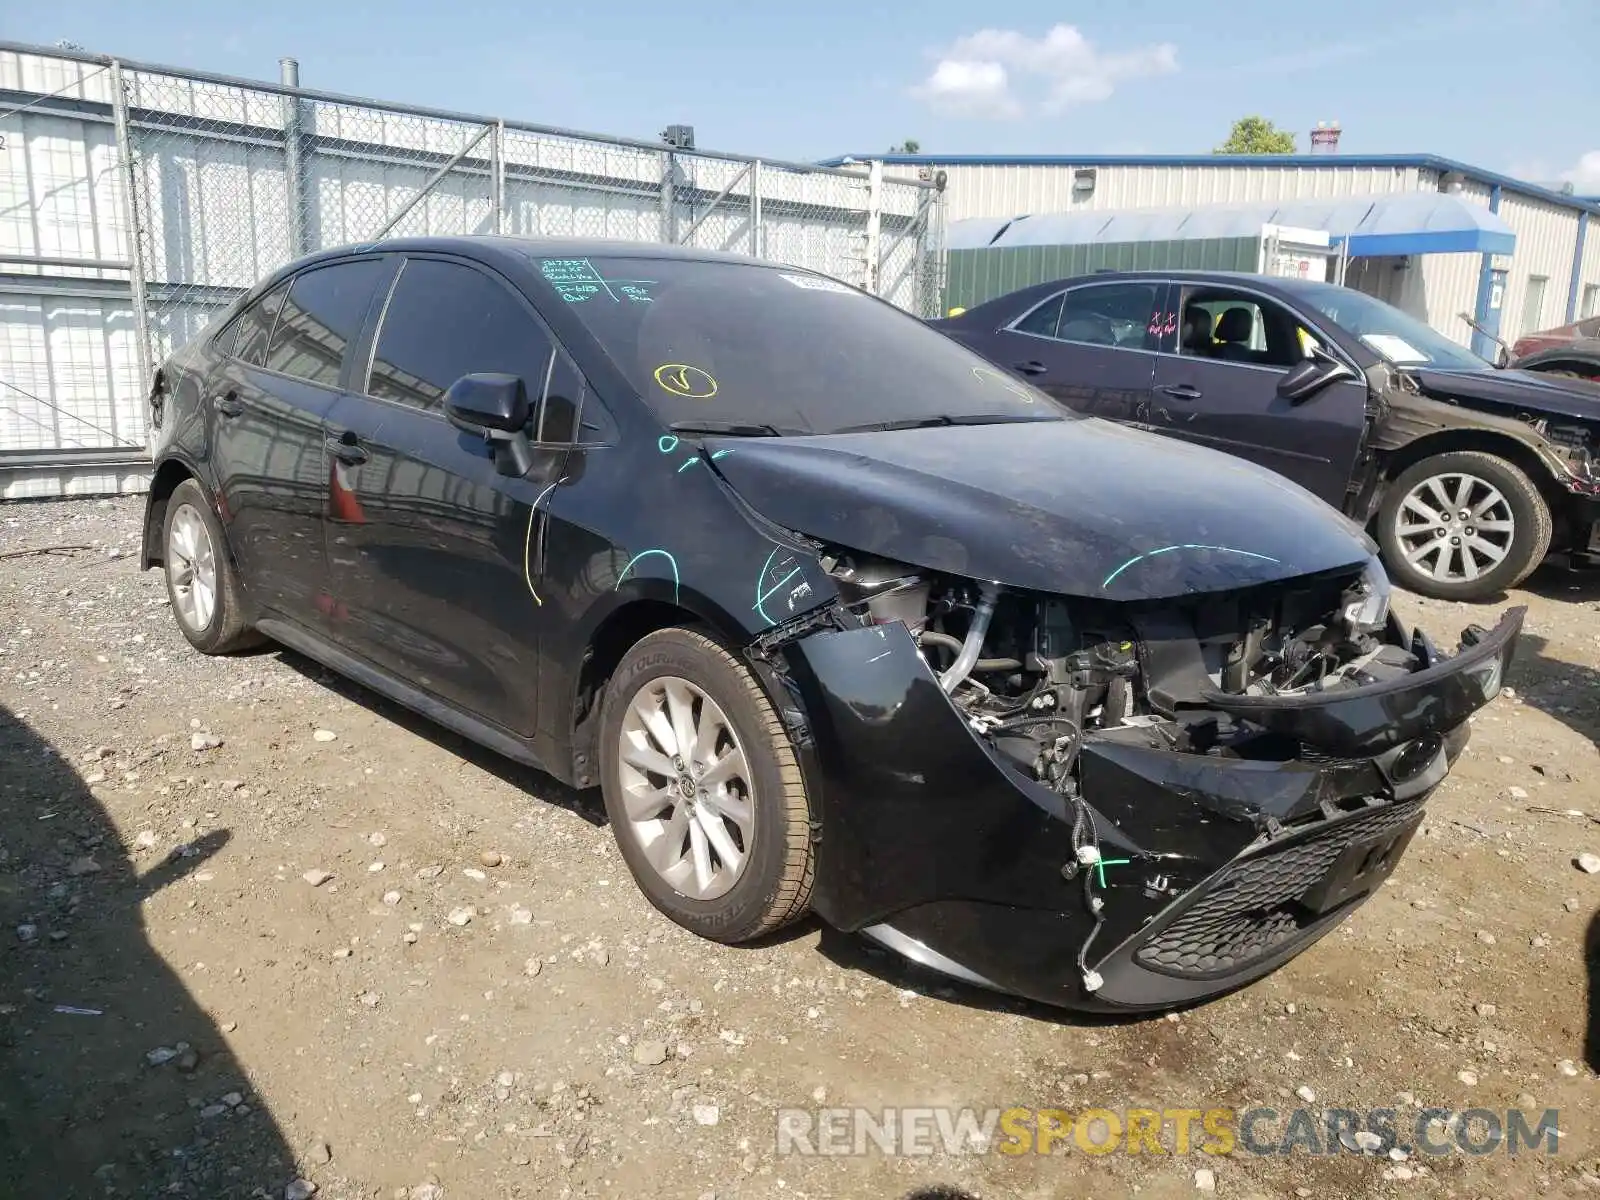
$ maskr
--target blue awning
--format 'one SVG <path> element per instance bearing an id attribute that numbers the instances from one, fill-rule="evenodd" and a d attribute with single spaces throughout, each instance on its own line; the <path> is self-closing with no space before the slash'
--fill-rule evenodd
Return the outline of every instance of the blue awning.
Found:
<path id="1" fill-rule="evenodd" d="M 1392 194 L 1195 207 L 1107 210 L 1096 209 L 1004 219 L 976 218 L 951 223 L 947 245 L 952 248 L 1098 244 L 1259 236 L 1263 225 L 1271 224 L 1326 231 L 1336 243 L 1343 241 L 1351 257 L 1455 253 L 1512 254 L 1516 235 L 1498 215 L 1448 192 L 1405 192 Z"/>
<path id="2" fill-rule="evenodd" d="M 1354 257 L 1473 252 L 1494 255 L 1510 255 L 1515 248 L 1515 233 L 1497 214 L 1447 193 L 1414 192 L 1373 198 L 1370 210 L 1352 230 L 1328 228 L 1331 235 L 1343 238 L 1349 256 Z"/>

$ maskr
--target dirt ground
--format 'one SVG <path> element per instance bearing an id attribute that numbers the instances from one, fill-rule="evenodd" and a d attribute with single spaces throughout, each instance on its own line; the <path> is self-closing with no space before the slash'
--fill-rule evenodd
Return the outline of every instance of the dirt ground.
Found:
<path id="1" fill-rule="evenodd" d="M 1600 877 L 1579 870 L 1576 855 L 1600 851 L 1600 810 L 1600 580 L 1548 569 L 1507 602 L 1531 606 L 1510 689 L 1477 717 L 1469 753 L 1430 803 L 1430 818 L 1385 889 L 1335 933 L 1259 985 L 1173 1018 L 1097 1022 L 940 983 L 811 922 L 771 944 L 732 950 L 696 940 L 653 912 L 629 881 L 597 803 L 447 734 L 284 650 L 213 660 L 191 651 L 171 619 L 160 574 L 136 571 L 139 498 L 0 505 L 0 553 L 66 544 L 87 549 L 0 559 L 0 1196 L 28 1196 L 332 1197 L 924 1197 L 1193 1196 L 1208 1184 L 1224 1197 L 1600 1195 L 1585 945 L 1600 924 Z M 1085 1155 L 778 1156 L 775 1110 L 825 1105 L 1110 1108 L 1560 1108 L 1560 1152 L 1442 1156 Z M 1403 612 L 1452 648 L 1462 627 L 1496 612 L 1401 597 Z"/>

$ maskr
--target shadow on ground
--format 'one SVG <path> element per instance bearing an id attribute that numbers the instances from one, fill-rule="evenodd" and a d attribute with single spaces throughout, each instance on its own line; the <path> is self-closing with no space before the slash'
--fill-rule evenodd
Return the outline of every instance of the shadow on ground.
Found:
<path id="1" fill-rule="evenodd" d="M 1525 704 L 1546 714 L 1592 742 L 1600 741 L 1600 670 L 1587 664 L 1571 662 L 1553 655 L 1547 638 L 1525 630 L 1519 638 L 1508 680 L 1516 689 Z M 1595 631 L 1600 632 L 1600 614 L 1594 622 Z M 1561 769 L 1544 764 L 1544 770 Z"/>
<path id="2" fill-rule="evenodd" d="M 272 644 L 266 652 L 275 653 L 283 663 L 311 681 L 339 695 L 541 801 L 563 808 L 597 827 L 606 824 L 606 816 L 599 789 L 580 791 L 561 783 L 544 772 L 515 761 L 459 735 L 432 720 L 369 689 L 288 648 Z"/>
<path id="3" fill-rule="evenodd" d="M 1593 569 L 1571 570 L 1562 563 L 1552 560 L 1540 568 L 1521 585 L 1521 589 L 1548 599 L 1573 603 L 1600 602 L 1600 570 Z"/>
<path id="4" fill-rule="evenodd" d="M 147 940 L 141 906 L 146 899 L 181 882 L 227 844 L 227 831 L 216 831 L 164 857 L 152 850 L 141 875 L 102 806 L 66 757 L 5 708 L 0 708 L 0 1174 L 0 1194 L 57 1199 L 170 1195 L 206 1199 L 282 1194 L 295 1173 L 293 1154 L 222 1034 Z"/>

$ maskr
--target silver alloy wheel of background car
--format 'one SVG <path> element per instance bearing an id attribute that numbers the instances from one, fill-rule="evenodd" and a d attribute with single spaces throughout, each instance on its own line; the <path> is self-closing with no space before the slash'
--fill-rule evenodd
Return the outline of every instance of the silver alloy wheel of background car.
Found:
<path id="1" fill-rule="evenodd" d="M 166 561 L 178 617 L 191 631 L 198 633 L 209 627 L 216 609 L 218 578 L 214 547 L 204 519 L 192 505 L 182 504 L 174 514 L 170 522 Z"/>
<path id="2" fill-rule="evenodd" d="M 1478 476 L 1459 471 L 1429 477 L 1416 484 L 1405 496 L 1395 513 L 1395 536 L 1407 562 L 1419 572 L 1439 581 L 1475 580 L 1502 564 L 1510 551 L 1517 528 L 1510 504 L 1498 488 Z"/>
<path id="3" fill-rule="evenodd" d="M 711 900 L 726 894 L 743 875 L 753 845 L 755 811 L 751 769 L 731 723 L 716 702 L 694 683 L 675 675 L 652 679 L 634 695 L 623 718 L 619 745 L 620 786 L 631 829 L 652 868 L 676 891 L 694 900 Z"/>

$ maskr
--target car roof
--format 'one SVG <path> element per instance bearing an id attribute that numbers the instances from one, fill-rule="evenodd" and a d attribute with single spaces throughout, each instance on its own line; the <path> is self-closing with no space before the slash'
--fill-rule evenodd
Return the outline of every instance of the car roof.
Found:
<path id="1" fill-rule="evenodd" d="M 297 271 L 308 266 L 362 253 L 442 253 L 511 266 L 516 270 L 526 270 L 535 258 L 625 257 L 685 261 L 719 262 L 770 267 L 783 265 L 735 253 L 670 244 L 613 239 L 587 238 L 521 237 L 497 235 L 464 235 L 392 238 L 331 248 L 300 258 L 274 275 Z"/>
<path id="2" fill-rule="evenodd" d="M 1121 271 L 1107 270 L 1051 281 L 1056 284 L 1096 281 L 1152 279 L 1183 282 L 1246 285 L 1259 291 L 1291 293 L 1305 290 L 1306 286 L 1333 286 L 1319 280 L 1301 280 L 1296 278 L 1265 275 L 1250 272 L 1167 269 L 1161 270 Z"/>

